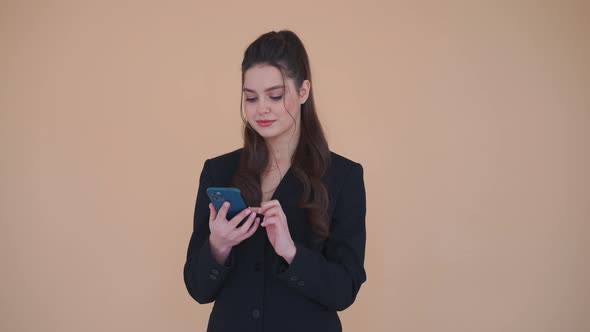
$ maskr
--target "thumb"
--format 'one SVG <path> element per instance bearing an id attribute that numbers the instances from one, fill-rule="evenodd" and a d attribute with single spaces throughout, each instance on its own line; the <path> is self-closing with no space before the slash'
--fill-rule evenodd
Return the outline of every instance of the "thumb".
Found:
<path id="1" fill-rule="evenodd" d="M 217 212 L 214 207 L 212 203 L 209 203 L 210 215 L 209 220 L 210 224 L 214 219 L 215 221 L 216 215 L 217 217 Z"/>

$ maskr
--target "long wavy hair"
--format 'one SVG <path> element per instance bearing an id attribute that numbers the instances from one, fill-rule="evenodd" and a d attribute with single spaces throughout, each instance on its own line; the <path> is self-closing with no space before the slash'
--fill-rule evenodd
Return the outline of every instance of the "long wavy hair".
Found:
<path id="1" fill-rule="evenodd" d="M 298 202 L 298 206 L 305 209 L 313 231 L 321 240 L 329 237 L 329 221 L 327 215 L 329 203 L 329 195 L 322 178 L 329 166 L 331 156 L 327 141 L 317 115 L 314 100 L 312 83 L 307 100 L 301 106 L 300 136 L 291 161 L 291 170 L 303 185 L 303 190 Z M 285 75 L 295 82 L 295 87 L 299 90 L 304 80 L 312 81 L 309 59 L 303 44 L 296 34 L 288 30 L 282 30 L 278 32 L 273 31 L 263 34 L 250 44 L 245 51 L 241 67 L 243 89 L 245 72 L 253 66 L 261 64 L 273 66 L 280 70 L 284 83 Z M 262 200 L 261 175 L 269 163 L 270 154 L 267 145 L 262 137 L 249 125 L 242 111 L 242 96 L 240 104 L 240 111 L 244 124 L 243 134 L 244 142 L 239 168 L 233 178 L 233 185 L 240 188 L 245 200 L 249 206 L 259 206 Z"/>

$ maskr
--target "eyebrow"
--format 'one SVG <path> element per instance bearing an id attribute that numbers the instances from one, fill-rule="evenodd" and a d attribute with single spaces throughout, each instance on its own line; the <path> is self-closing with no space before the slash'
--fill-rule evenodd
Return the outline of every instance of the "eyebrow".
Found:
<path id="1" fill-rule="evenodd" d="M 273 90 L 280 89 L 286 87 L 283 85 L 277 85 L 270 87 L 264 90 L 266 92 Z M 246 92 L 250 92 L 255 93 L 256 91 L 247 88 L 243 88 L 243 91 Z"/>

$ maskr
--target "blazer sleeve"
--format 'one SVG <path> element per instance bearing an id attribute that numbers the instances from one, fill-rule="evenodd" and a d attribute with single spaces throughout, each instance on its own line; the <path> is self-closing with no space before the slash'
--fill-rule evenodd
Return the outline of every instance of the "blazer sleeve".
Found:
<path id="1" fill-rule="evenodd" d="M 330 235 L 326 241 L 323 253 L 311 249 L 300 243 L 295 243 L 297 250 L 294 258 L 289 266 L 281 257 L 277 274 L 278 278 L 310 299 L 324 306 L 330 310 L 343 310 L 350 306 L 354 301 L 362 283 L 366 281 L 366 273 L 364 267 L 366 232 L 365 220 L 366 214 L 366 197 L 362 165 L 354 163 L 345 179 L 336 201 L 330 228 Z"/>
<path id="2" fill-rule="evenodd" d="M 224 281 L 233 268 L 234 255 L 232 250 L 226 262 L 222 265 L 218 263 L 213 256 L 209 242 L 210 229 L 209 228 L 209 210 L 208 206 L 209 200 L 206 193 L 207 187 L 211 186 L 213 182 L 209 172 L 209 159 L 204 164 L 200 177 L 195 206 L 193 224 L 193 231 L 190 240 L 183 272 L 185 285 L 191 297 L 200 303 L 208 303 L 214 301 L 218 292 L 223 285 Z"/>

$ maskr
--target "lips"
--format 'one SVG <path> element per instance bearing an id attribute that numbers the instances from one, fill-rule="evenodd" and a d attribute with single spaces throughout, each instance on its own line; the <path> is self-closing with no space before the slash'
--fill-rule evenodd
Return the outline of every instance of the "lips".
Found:
<path id="1" fill-rule="evenodd" d="M 271 125 L 277 120 L 259 120 L 255 122 L 261 127 L 266 127 Z"/>

